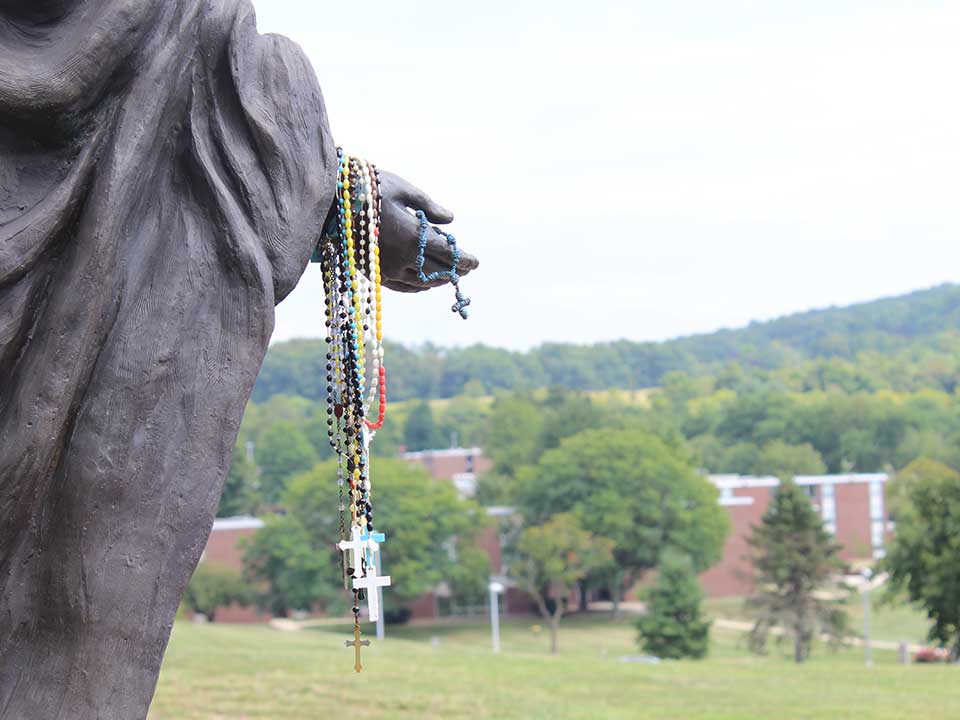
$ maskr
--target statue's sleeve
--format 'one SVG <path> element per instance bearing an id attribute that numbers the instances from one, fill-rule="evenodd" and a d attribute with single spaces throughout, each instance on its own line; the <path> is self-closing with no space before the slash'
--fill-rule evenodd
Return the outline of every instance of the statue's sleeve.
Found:
<path id="1" fill-rule="evenodd" d="M 319 85 L 308 59 L 297 45 L 283 36 L 257 34 L 254 12 L 248 0 L 242 0 L 227 34 L 225 51 L 217 57 L 212 50 L 217 43 L 204 43 L 204 70 L 190 108 L 194 150 L 201 171 L 221 211 L 227 232 L 221 251 L 236 260 L 241 273 L 248 275 L 254 264 L 258 273 L 269 272 L 275 301 L 279 302 L 293 289 L 305 269 L 335 195 L 336 154 Z"/>

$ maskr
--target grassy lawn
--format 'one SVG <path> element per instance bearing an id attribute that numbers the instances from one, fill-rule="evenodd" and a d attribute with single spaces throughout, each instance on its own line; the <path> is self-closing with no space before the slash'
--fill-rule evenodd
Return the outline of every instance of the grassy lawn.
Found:
<path id="1" fill-rule="evenodd" d="M 881 591 L 873 592 L 873 601 L 871 605 L 871 634 L 873 638 L 897 642 L 927 643 L 927 633 L 931 624 L 922 611 L 903 603 L 892 605 L 880 602 Z M 713 617 L 731 619 L 750 619 L 744 611 L 742 598 L 712 598 L 705 601 L 705 610 Z M 860 596 L 855 596 L 848 604 L 851 634 L 862 637 L 864 626 L 864 606 Z"/>
<path id="2" fill-rule="evenodd" d="M 718 720 L 807 720 L 878 719 L 900 720 L 906 717 L 960 717 L 959 667 L 898 665 L 893 652 L 875 652 L 876 667 L 863 667 L 861 650 L 817 651 L 811 662 L 798 667 L 782 656 L 752 657 L 741 648 L 739 633 L 714 631 L 711 658 L 702 662 L 685 661 L 646 665 L 620 662 L 621 656 L 638 652 L 630 622 L 612 623 L 605 614 L 568 617 L 561 630 L 559 656 L 549 656 L 546 632 L 532 632 L 533 620 L 505 622 L 502 654 L 494 657 L 489 648 L 489 629 L 484 623 L 432 624 L 388 629 L 388 640 L 364 649 L 365 673 L 358 675 L 352 671 L 353 651 L 342 646 L 348 628 L 328 628 L 285 634 L 263 627 L 178 624 L 174 631 L 150 716 L 151 720 L 270 718 L 276 720 L 346 716 L 354 718 L 602 718 Z"/>

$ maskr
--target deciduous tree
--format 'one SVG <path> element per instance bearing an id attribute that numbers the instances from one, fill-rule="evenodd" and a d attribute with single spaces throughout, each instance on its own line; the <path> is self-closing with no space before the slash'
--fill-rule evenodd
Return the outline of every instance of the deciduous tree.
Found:
<path id="1" fill-rule="evenodd" d="M 541 525 L 527 528 L 521 533 L 517 546 L 518 560 L 513 571 L 519 583 L 534 599 L 541 614 L 549 623 L 551 634 L 551 653 L 557 653 L 559 624 L 566 609 L 569 596 L 579 582 L 591 572 L 613 564 L 613 540 L 596 536 L 583 529 L 574 514 L 564 513 L 553 517 Z"/>
<path id="2" fill-rule="evenodd" d="M 891 489 L 891 509 L 896 519 L 896 532 L 884 564 L 891 574 L 891 590 L 905 590 L 912 601 L 922 606 L 933 621 L 928 636 L 949 649 L 954 660 L 960 657 L 960 474 L 944 464 L 920 458 L 909 465 L 897 475 Z"/>
<path id="3" fill-rule="evenodd" d="M 540 524 L 553 515 L 568 512 L 574 514 L 585 529 L 599 536 L 611 538 L 615 544 L 616 572 L 612 591 L 616 603 L 619 599 L 621 586 L 628 586 L 644 572 L 655 567 L 663 550 L 670 545 L 687 553 L 698 571 L 704 570 L 719 559 L 729 526 L 727 515 L 717 502 L 718 491 L 707 479 L 696 473 L 685 455 L 648 432 L 628 430 L 590 430 L 563 440 L 559 447 L 545 453 L 537 464 L 522 471 L 517 484 L 519 505 L 528 524 Z"/>

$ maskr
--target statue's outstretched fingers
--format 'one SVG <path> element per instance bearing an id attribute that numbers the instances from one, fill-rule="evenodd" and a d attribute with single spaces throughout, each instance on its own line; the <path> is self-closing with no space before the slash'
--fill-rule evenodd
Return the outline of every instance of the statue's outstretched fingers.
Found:
<path id="1" fill-rule="evenodd" d="M 432 230 L 428 236 L 427 245 L 424 255 L 425 259 L 424 268 L 424 273 L 451 271 L 453 264 L 453 251 L 446 238 Z M 459 256 L 457 267 L 458 274 L 465 275 L 478 267 L 479 261 L 475 256 L 462 250 L 458 246 Z"/>
<path id="2" fill-rule="evenodd" d="M 479 267 L 479 260 L 471 254 L 462 250 L 460 252 L 460 260 L 458 266 L 458 273 L 461 275 L 465 275 Z"/>
<path id="3" fill-rule="evenodd" d="M 385 171 L 380 171 L 381 183 L 387 184 L 387 194 L 391 194 L 401 201 L 412 210 L 422 210 L 430 222 L 438 224 L 450 224 L 454 218 L 454 214 L 437 203 L 426 193 L 401 177 Z"/>

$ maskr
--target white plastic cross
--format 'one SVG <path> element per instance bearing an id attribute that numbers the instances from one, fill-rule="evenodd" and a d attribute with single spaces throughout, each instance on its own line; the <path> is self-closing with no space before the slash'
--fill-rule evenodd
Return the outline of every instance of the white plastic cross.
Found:
<path id="1" fill-rule="evenodd" d="M 338 544 L 339 549 L 343 552 L 351 551 L 353 555 L 352 565 L 354 578 L 358 578 L 363 576 L 363 561 L 364 551 L 368 546 L 368 541 L 361 539 L 363 531 L 359 525 L 353 525 L 351 529 L 351 540 L 341 540 Z"/>
<path id="2" fill-rule="evenodd" d="M 379 617 L 379 605 L 377 588 L 391 585 L 391 580 L 390 576 L 379 576 L 375 565 L 371 565 L 367 567 L 366 577 L 360 578 L 355 577 L 353 581 L 353 589 L 358 590 L 365 589 L 367 598 L 369 618 L 370 622 L 376 622 Z"/>

